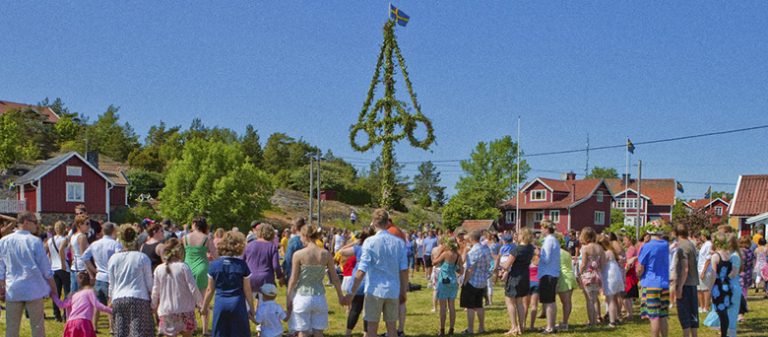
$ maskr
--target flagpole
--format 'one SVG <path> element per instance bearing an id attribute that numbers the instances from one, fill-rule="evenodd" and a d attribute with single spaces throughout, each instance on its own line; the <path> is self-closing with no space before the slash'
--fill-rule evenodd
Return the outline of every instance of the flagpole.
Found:
<path id="1" fill-rule="evenodd" d="M 517 171 L 516 176 L 516 188 L 515 193 L 516 205 L 515 218 L 516 232 L 519 232 L 520 228 L 520 224 L 519 221 L 520 217 L 519 210 L 519 199 L 520 193 L 519 195 L 520 179 L 520 127 L 521 119 L 518 115 L 517 136 L 517 163 L 516 167 Z"/>
<path id="2" fill-rule="evenodd" d="M 627 207 L 627 189 L 629 189 L 629 138 L 627 135 L 627 145 L 625 149 L 625 158 L 626 162 L 625 171 L 625 175 L 624 179 L 625 179 L 624 193 L 622 197 L 625 199 L 624 202 L 625 209 L 629 209 Z M 626 220 L 628 217 L 625 211 L 625 222 L 626 224 Z"/>

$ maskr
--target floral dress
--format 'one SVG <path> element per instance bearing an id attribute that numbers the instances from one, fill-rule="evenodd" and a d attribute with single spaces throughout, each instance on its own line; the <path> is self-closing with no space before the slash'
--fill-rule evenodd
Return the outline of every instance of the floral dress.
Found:
<path id="1" fill-rule="evenodd" d="M 753 271 L 755 266 L 756 258 L 755 254 L 751 250 L 747 248 L 748 249 L 742 249 L 741 251 L 744 258 L 743 263 L 743 268 L 740 274 L 740 282 L 742 289 L 742 294 L 747 294 L 747 291 L 753 283 Z"/>

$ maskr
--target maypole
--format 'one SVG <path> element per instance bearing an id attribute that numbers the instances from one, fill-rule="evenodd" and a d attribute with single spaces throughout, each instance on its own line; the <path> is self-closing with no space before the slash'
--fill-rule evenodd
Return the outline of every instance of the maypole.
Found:
<path id="1" fill-rule="evenodd" d="M 394 32 L 395 21 L 388 20 L 384 27 L 384 40 L 377 61 L 375 72 L 366 98 L 356 124 L 352 125 L 350 131 L 350 140 L 352 148 L 359 152 L 366 152 L 376 145 L 382 145 L 380 157 L 382 165 L 381 172 L 382 185 L 380 206 L 390 210 L 395 203 L 393 192 L 396 184 L 396 179 L 394 169 L 395 163 L 394 144 L 407 137 L 412 146 L 427 150 L 434 141 L 433 129 L 430 121 L 422 114 L 410 81 L 404 59 L 397 44 Z M 405 109 L 405 103 L 395 99 L 395 85 L 394 74 L 397 63 L 404 78 L 405 84 L 411 99 L 411 106 L 415 113 L 411 114 Z M 379 82 L 384 83 L 384 95 L 371 107 L 376 87 Z M 414 132 L 419 122 L 426 128 L 426 137 L 422 140 L 416 139 Z M 368 138 L 368 142 L 360 146 L 357 142 L 358 131 L 364 131 Z M 399 132 L 395 130 L 399 127 L 403 128 Z M 383 78 L 381 73 L 383 68 Z"/>

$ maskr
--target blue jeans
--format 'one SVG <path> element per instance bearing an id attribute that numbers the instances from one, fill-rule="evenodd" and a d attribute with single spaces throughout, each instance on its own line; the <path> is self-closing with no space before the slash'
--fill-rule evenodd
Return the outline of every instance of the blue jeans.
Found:
<path id="1" fill-rule="evenodd" d="M 409 255 L 407 256 L 408 262 L 408 268 L 411 269 L 413 268 L 414 264 L 414 257 L 413 255 Z"/>
<path id="2" fill-rule="evenodd" d="M 79 272 L 72 270 L 70 273 L 70 294 L 71 292 L 73 294 L 79 290 L 77 279 L 77 275 Z"/>

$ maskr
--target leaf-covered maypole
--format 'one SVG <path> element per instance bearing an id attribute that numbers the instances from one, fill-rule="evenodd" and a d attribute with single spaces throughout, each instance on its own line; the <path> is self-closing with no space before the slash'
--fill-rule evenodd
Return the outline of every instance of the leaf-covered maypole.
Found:
<path id="1" fill-rule="evenodd" d="M 434 136 L 431 121 L 423 115 L 407 71 L 404 59 L 398 46 L 394 32 L 395 21 L 389 20 L 384 26 L 384 42 L 378 57 L 376 67 L 372 81 L 357 122 L 351 126 L 350 139 L 353 149 L 360 152 L 366 152 L 376 145 L 382 145 L 381 158 L 382 165 L 381 170 L 381 195 L 380 206 L 390 210 L 395 203 L 393 192 L 396 182 L 394 170 L 394 144 L 407 137 L 410 144 L 415 147 L 427 150 L 434 141 Z M 409 113 L 402 102 L 395 98 L 395 84 L 394 75 L 396 63 L 398 64 L 411 99 L 411 105 L 414 113 Z M 384 86 L 384 96 L 378 100 L 371 109 L 376 86 L 381 82 Z M 420 140 L 413 135 L 418 123 L 423 124 L 426 129 L 426 137 Z M 367 144 L 361 145 L 356 141 L 359 131 L 364 131 L 368 138 Z M 381 73 L 383 68 L 383 78 Z"/>

